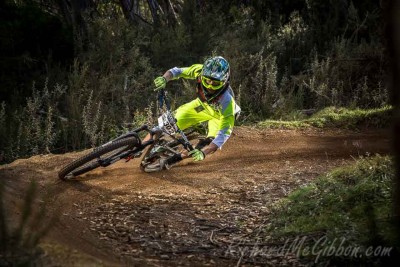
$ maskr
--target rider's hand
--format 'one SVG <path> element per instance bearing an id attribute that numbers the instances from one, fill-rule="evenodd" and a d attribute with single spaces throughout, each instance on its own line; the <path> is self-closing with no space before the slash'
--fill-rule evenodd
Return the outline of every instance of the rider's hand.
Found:
<path id="1" fill-rule="evenodd" d="M 195 150 L 190 151 L 188 154 L 192 157 L 194 161 L 200 161 L 204 160 L 205 156 L 204 152 L 198 149 L 193 149 Z"/>
<path id="2" fill-rule="evenodd" d="M 154 83 L 156 87 L 154 90 L 154 91 L 158 91 L 166 87 L 167 79 L 162 76 L 158 77 L 154 80 Z"/>

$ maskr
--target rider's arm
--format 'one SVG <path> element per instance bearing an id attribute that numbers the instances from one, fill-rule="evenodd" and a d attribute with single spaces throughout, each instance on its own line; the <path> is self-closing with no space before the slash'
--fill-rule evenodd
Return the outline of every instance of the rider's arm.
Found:
<path id="1" fill-rule="evenodd" d="M 172 76 L 171 79 L 177 79 L 181 78 L 188 79 L 196 79 L 201 72 L 203 65 L 201 64 L 195 64 L 189 67 L 175 67 L 167 71 L 168 73 L 169 71 Z"/>
<path id="2" fill-rule="evenodd" d="M 236 104 L 233 98 L 230 94 L 224 94 L 222 99 L 221 100 L 221 116 L 219 130 L 215 139 L 211 142 L 219 148 L 221 148 L 224 143 L 228 140 L 232 132 L 234 126 L 235 118 L 235 114 Z"/>
<path id="3" fill-rule="evenodd" d="M 218 146 L 216 144 L 212 143 L 210 143 L 210 144 L 202 149 L 203 153 L 206 155 L 213 153 L 218 149 Z"/>
<path id="4" fill-rule="evenodd" d="M 231 134 L 234 124 L 234 116 L 232 115 L 233 116 L 223 117 L 221 121 L 221 127 L 225 127 L 220 130 L 219 131 L 216 137 L 213 141 L 212 143 L 202 149 L 202 152 L 206 155 L 213 153 L 221 147 L 227 141 Z"/>
<path id="5" fill-rule="evenodd" d="M 213 143 L 210 144 L 202 149 L 201 149 L 204 154 L 207 155 L 215 152 L 218 148 L 218 146 Z M 187 151 L 183 151 L 181 154 L 181 158 L 184 159 L 188 157 L 189 157 L 188 153 Z"/>
<path id="6" fill-rule="evenodd" d="M 166 82 L 167 82 L 173 79 L 173 75 L 171 71 L 169 70 L 168 70 L 164 73 L 163 77 L 165 78 Z"/>
<path id="7" fill-rule="evenodd" d="M 201 64 L 195 64 L 189 67 L 182 67 L 184 68 L 175 67 L 166 71 L 163 75 L 163 76 L 167 82 L 174 79 L 184 78 L 185 79 L 195 79 L 200 73 L 203 65 Z"/>
<path id="8" fill-rule="evenodd" d="M 212 144 L 214 144 L 219 148 L 221 148 L 230 137 L 233 129 L 234 123 L 234 117 L 232 114 L 231 116 L 225 117 L 222 118 L 220 124 L 221 125 L 216 137 L 215 138 L 212 142 Z"/>

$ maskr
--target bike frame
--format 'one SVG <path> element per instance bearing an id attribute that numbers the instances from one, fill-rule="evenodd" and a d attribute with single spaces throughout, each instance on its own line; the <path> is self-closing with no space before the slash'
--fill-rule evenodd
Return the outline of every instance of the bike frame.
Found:
<path id="1" fill-rule="evenodd" d="M 176 126 L 176 119 L 174 119 L 174 124 L 177 130 L 176 132 L 180 134 L 181 138 L 177 138 L 173 135 L 170 134 L 157 125 L 150 129 L 148 125 L 143 125 L 136 129 L 132 130 L 109 142 L 99 147 L 102 147 L 119 140 L 130 137 L 135 137 L 138 141 L 139 144 L 135 146 L 133 150 L 129 149 L 123 153 L 119 152 L 115 155 L 111 156 L 105 160 L 99 158 L 98 162 L 100 166 L 105 167 L 115 162 L 124 158 L 128 161 L 133 158 L 149 145 L 153 145 L 155 142 L 159 140 L 161 136 L 166 135 L 179 142 L 187 151 L 191 151 L 194 149 L 192 145 L 189 141 L 184 132 Z M 167 95 L 166 91 L 163 89 L 159 91 L 158 96 L 159 108 L 158 106 L 159 114 L 163 114 L 162 109 L 165 104 L 166 112 L 171 113 L 170 104 Z M 150 135 L 150 139 L 142 143 L 142 141 L 139 136 L 139 133 L 145 131 Z M 169 147 L 165 147 L 167 150 L 173 150 Z"/>

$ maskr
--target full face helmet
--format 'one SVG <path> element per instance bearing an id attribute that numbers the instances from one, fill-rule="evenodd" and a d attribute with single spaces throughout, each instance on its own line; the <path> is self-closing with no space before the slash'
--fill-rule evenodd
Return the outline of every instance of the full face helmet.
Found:
<path id="1" fill-rule="evenodd" d="M 203 69 L 201 75 L 201 81 L 203 86 L 208 89 L 214 90 L 218 90 L 224 87 L 224 85 L 228 82 L 230 73 L 230 69 L 229 64 L 226 59 L 220 56 L 207 59 L 203 65 Z"/>

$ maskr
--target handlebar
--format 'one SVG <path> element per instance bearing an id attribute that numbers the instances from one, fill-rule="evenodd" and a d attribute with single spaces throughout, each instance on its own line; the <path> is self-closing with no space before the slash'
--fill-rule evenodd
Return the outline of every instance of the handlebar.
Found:
<path id="1" fill-rule="evenodd" d="M 161 136 L 164 132 L 160 127 L 156 126 L 150 129 L 148 125 L 145 124 L 140 127 L 133 130 L 121 136 L 114 140 L 114 141 L 122 139 L 131 136 L 135 136 L 139 142 L 141 149 L 149 145 L 154 143 L 157 138 L 158 137 L 154 138 L 154 136 Z M 171 105 L 170 107 L 170 102 L 167 96 L 167 92 L 163 89 L 158 91 L 159 113 L 165 104 L 167 111 L 171 112 L 170 111 Z M 188 151 L 194 150 L 192 145 L 187 138 L 183 131 L 178 128 L 177 132 L 182 136 L 178 139 L 172 136 L 176 140 L 183 145 L 184 148 Z M 150 134 L 150 138 L 142 143 L 142 141 L 138 135 L 141 131 L 145 131 Z M 176 126 L 176 120 L 174 117 L 175 123 Z"/>

